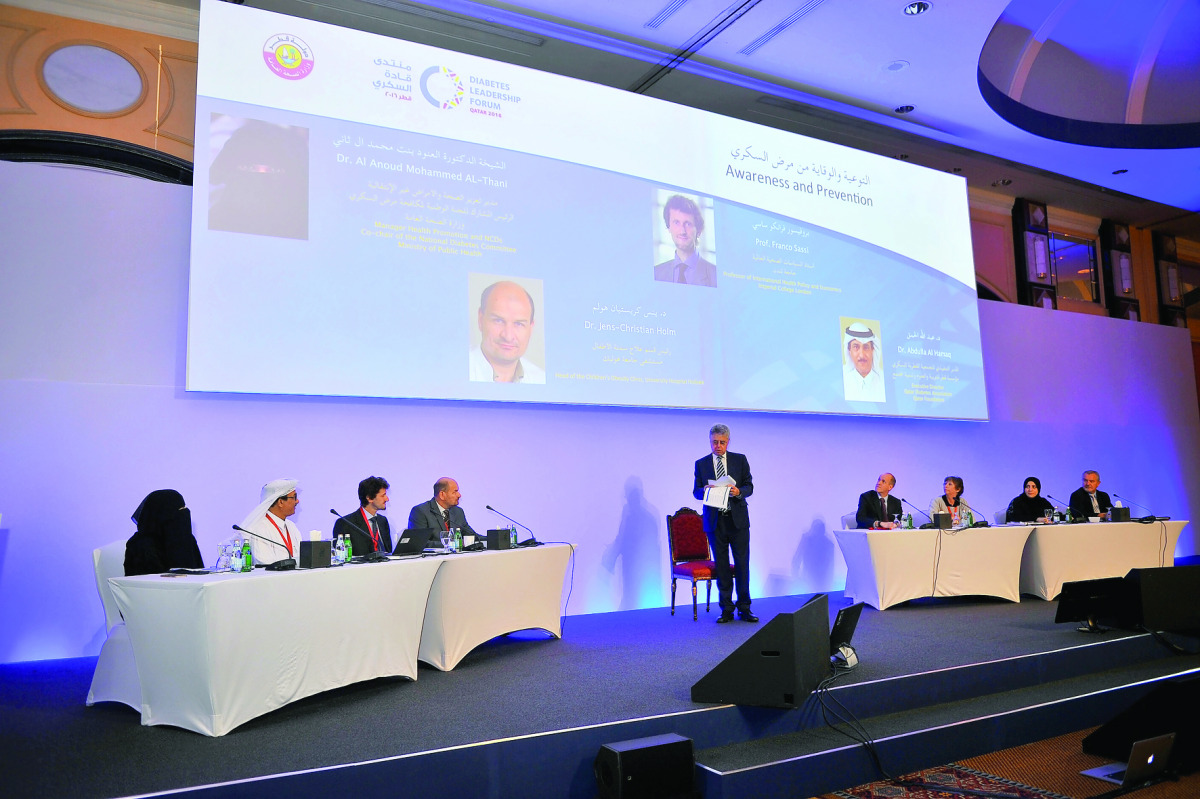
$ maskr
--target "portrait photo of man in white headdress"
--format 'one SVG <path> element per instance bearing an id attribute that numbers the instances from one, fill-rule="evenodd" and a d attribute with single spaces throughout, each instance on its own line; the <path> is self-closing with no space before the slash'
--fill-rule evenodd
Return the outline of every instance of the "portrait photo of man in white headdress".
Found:
<path id="1" fill-rule="evenodd" d="M 841 317 L 839 324 L 841 329 L 844 394 L 846 401 L 886 402 L 884 381 L 882 375 L 881 350 L 878 321 Z"/>

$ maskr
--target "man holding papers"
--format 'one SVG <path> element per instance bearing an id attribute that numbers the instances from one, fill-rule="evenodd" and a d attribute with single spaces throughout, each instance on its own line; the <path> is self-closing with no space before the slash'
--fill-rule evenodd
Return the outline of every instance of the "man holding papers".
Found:
<path id="1" fill-rule="evenodd" d="M 753 492 L 753 483 L 748 460 L 744 455 L 727 451 L 730 435 L 728 427 L 719 423 L 710 429 L 710 446 L 712 454 L 699 459 L 695 464 L 693 497 L 704 501 L 703 524 L 713 551 L 717 574 L 721 614 L 717 623 L 733 622 L 735 605 L 733 600 L 734 576 L 730 563 L 731 548 L 736 576 L 738 617 L 747 622 L 757 622 L 758 618 L 751 612 L 751 600 L 749 592 L 749 521 L 746 500 Z"/>

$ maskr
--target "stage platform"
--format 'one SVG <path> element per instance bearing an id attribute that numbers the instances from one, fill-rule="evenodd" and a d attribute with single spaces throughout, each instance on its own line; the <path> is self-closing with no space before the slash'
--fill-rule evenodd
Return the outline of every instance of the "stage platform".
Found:
<path id="1" fill-rule="evenodd" d="M 0 746 L 7 796 L 111 797 L 182 791 L 208 797 L 380 796 L 463 797 L 594 797 L 593 758 L 601 744 L 668 732 L 693 738 L 697 751 L 697 788 L 705 797 L 807 796 L 880 778 L 864 749 L 824 725 L 814 697 L 797 710 L 695 704 L 689 687 L 762 626 L 739 622 L 720 626 L 702 608 L 698 623 L 685 606 L 673 618 L 665 608 L 566 618 L 562 641 L 531 632 L 496 639 L 473 652 L 451 673 L 422 667 L 416 680 L 377 680 L 313 696 L 250 722 L 217 739 L 167 727 L 142 728 L 137 713 L 123 705 L 84 706 L 94 658 L 0 666 Z M 831 692 L 863 722 L 892 774 L 934 765 L 1102 723 L 1162 679 L 1200 670 L 1200 656 L 1176 654 L 1150 635 L 1117 632 L 1091 636 L 1052 622 L 1056 603 L 960 598 L 911 602 L 882 612 L 865 609 L 854 640 L 862 665 L 838 680 Z M 765 621 L 803 605 L 808 595 L 758 600 L 754 609 Z M 848 603 L 838 594 L 831 594 L 830 614 Z"/>

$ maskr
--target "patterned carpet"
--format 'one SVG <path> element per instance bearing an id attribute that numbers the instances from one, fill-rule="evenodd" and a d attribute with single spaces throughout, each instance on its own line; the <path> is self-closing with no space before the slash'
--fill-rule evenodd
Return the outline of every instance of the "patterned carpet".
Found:
<path id="1" fill-rule="evenodd" d="M 960 764 L 953 764 L 920 772 L 902 777 L 899 784 L 887 782 L 877 782 L 825 795 L 839 799 L 954 799 L 958 797 L 978 795 L 1011 797 L 1011 799 L 1073 799 L 1062 794 L 1040 789 L 973 769 L 967 768 Z"/>
<path id="2" fill-rule="evenodd" d="M 1117 786 L 1081 775 L 1080 771 L 1102 765 L 1110 761 L 1082 752 L 1081 741 L 1092 729 L 1088 729 L 1014 748 L 967 759 L 960 762 L 903 776 L 898 783 L 881 781 L 823 795 L 822 799 L 954 799 L 965 796 L 1001 796 L 1016 799 L 1090 799 L 1108 793 Z M 1200 771 L 1177 780 L 1162 782 L 1139 790 L 1133 795 L 1138 799 L 1193 799 L 1200 796 Z"/>

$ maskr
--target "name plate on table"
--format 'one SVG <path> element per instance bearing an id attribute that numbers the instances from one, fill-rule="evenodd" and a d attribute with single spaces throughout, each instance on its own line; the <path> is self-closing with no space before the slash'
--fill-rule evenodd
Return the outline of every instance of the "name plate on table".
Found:
<path id="1" fill-rule="evenodd" d="M 332 542 L 323 540 L 317 541 L 302 541 L 300 543 L 298 567 L 302 569 L 326 568 L 331 566 Z"/>

